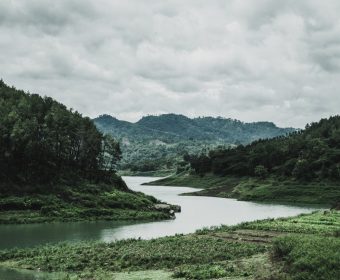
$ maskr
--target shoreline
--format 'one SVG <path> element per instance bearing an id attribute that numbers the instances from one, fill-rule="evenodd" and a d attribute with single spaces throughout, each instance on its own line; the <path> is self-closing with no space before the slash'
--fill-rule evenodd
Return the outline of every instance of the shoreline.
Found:
<path id="1" fill-rule="evenodd" d="M 142 184 L 152 186 L 168 186 L 185 187 L 200 188 L 200 190 L 193 192 L 180 194 L 184 196 L 201 196 L 225 198 L 233 198 L 242 201 L 246 201 L 264 203 L 283 204 L 299 206 L 299 205 L 316 206 L 322 208 L 329 208 L 336 204 L 337 199 L 340 199 L 340 190 L 338 186 L 335 182 L 300 182 L 289 180 L 278 180 L 274 178 L 269 178 L 265 180 L 261 180 L 256 178 L 246 177 L 234 177 L 230 176 L 222 177 L 209 174 L 202 177 L 196 175 L 178 174 Z M 327 190 L 323 191 L 322 187 L 327 185 Z"/>
<path id="2" fill-rule="evenodd" d="M 33 248 L 4 250 L 0 251 L 0 257 L 1 267 L 16 269 L 27 269 L 33 273 L 38 270 L 44 272 L 65 273 L 73 279 L 82 279 L 86 276 L 92 279 L 114 279 L 118 272 L 125 280 L 132 273 L 142 279 L 148 279 L 141 276 L 150 275 L 162 275 L 158 279 L 206 279 L 226 279 L 223 277 L 234 277 L 238 279 L 249 279 L 249 277 L 266 280 L 275 275 L 284 277 L 295 275 L 301 272 L 299 265 L 304 264 L 304 277 L 319 277 L 327 273 L 328 279 L 333 280 L 339 271 L 332 264 L 339 256 L 340 242 L 339 237 L 340 211 L 319 211 L 287 218 L 268 219 L 242 223 L 232 226 L 223 226 L 201 229 L 192 234 L 171 236 L 147 240 L 130 239 L 110 243 L 92 242 L 82 242 L 75 244 L 62 244 L 40 246 Z M 309 266 L 309 262 L 320 259 L 320 255 L 324 256 L 322 262 L 317 266 Z M 314 251 L 315 243 L 319 249 Z M 287 261 L 293 257 L 294 262 Z"/>
<path id="3" fill-rule="evenodd" d="M 164 203 L 153 197 L 127 189 L 121 189 L 111 185 L 89 184 L 75 186 L 61 186 L 53 192 L 49 193 L 21 194 L 3 194 L 0 198 L 0 224 L 31 224 L 61 222 L 72 222 L 95 221 L 99 220 L 108 221 L 131 221 L 148 220 L 153 221 L 171 219 L 175 218 L 175 213 L 179 211 L 179 206 Z"/>

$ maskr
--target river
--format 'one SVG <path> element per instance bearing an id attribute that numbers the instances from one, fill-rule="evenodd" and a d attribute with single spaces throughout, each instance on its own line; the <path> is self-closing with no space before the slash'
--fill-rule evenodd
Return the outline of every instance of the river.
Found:
<path id="1" fill-rule="evenodd" d="M 191 233 L 203 227 L 216 226 L 223 224 L 232 225 L 242 222 L 268 218 L 285 217 L 313 211 L 315 208 L 268 204 L 239 201 L 232 199 L 196 196 L 179 196 L 179 194 L 199 190 L 195 188 L 179 187 L 151 186 L 144 186 L 140 184 L 156 179 L 149 177 L 123 177 L 130 189 L 152 195 L 163 201 L 181 206 L 182 212 L 176 214 L 176 219 L 163 221 L 149 222 L 127 222 L 107 221 L 40 224 L 8 225 L 0 225 L 0 249 L 16 247 L 29 247 L 49 243 L 55 243 L 63 241 L 72 242 L 87 240 L 94 240 L 108 242 L 120 239 L 129 238 L 139 238 L 147 239 L 181 233 Z"/>
<path id="2" fill-rule="evenodd" d="M 151 222 L 124 222 L 110 221 L 63 223 L 16 225 L 0 225 L 0 249 L 6 249 L 16 247 L 30 247 L 47 243 L 68 242 L 76 242 L 86 240 L 92 240 L 108 242 L 121 239 L 130 238 L 140 238 L 147 239 L 182 233 L 191 233 L 203 227 L 217 226 L 222 224 L 229 225 L 234 225 L 241 222 L 250 221 L 267 218 L 287 217 L 310 212 L 316 209 L 311 207 L 302 207 L 238 201 L 234 199 L 230 199 L 198 196 L 180 196 L 180 194 L 199 190 L 197 188 L 154 186 L 144 186 L 142 183 L 158 179 L 149 177 L 123 177 L 130 189 L 152 195 L 161 200 L 173 204 L 180 205 L 182 209 L 182 213 L 176 213 L 176 219 L 163 221 Z M 39 274 L 30 276 L 25 273 L 0 269 L 0 279 L 38 279 Z M 13 278 L 9 275 L 13 274 Z"/>

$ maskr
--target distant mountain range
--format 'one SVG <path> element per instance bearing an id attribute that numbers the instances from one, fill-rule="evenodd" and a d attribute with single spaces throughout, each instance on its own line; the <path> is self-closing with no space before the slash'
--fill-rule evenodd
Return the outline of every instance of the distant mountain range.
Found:
<path id="1" fill-rule="evenodd" d="M 145 116 L 135 123 L 120 120 L 109 115 L 101 115 L 93 120 L 99 130 L 105 133 L 111 134 L 121 142 L 123 153 L 123 160 L 120 167 L 123 169 L 128 169 L 148 171 L 161 168 L 162 169 L 172 167 L 174 163 L 181 159 L 183 153 L 195 153 L 222 145 L 232 145 L 247 144 L 255 140 L 262 139 L 272 138 L 293 132 L 297 129 L 291 128 L 280 128 L 271 122 L 261 122 L 245 123 L 237 120 L 219 117 L 207 117 L 189 118 L 183 115 L 171 114 L 164 114 L 157 116 Z"/>
<path id="2" fill-rule="evenodd" d="M 262 139 L 271 138 L 289 133 L 295 131 L 295 128 L 280 128 L 271 122 L 261 122 L 245 123 L 238 120 L 229 119 L 218 117 L 207 117 L 189 118 L 183 115 L 171 114 L 165 114 L 157 116 L 145 116 L 135 123 L 120 120 L 108 115 L 102 115 L 94 119 L 95 124 L 102 132 L 111 134 L 119 138 L 124 137 L 131 137 L 136 138 L 165 140 L 165 142 L 183 140 L 214 141 L 224 141 L 230 144 L 247 144 L 258 139 Z"/>

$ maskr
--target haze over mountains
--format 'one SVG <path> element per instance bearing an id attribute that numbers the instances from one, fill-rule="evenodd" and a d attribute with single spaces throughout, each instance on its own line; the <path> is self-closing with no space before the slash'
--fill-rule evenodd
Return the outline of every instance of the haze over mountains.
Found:
<path id="1" fill-rule="evenodd" d="M 145 116 L 135 123 L 120 120 L 109 115 L 102 115 L 94 119 L 94 122 L 100 131 L 110 134 L 116 138 L 121 142 L 123 153 L 123 159 L 120 167 L 123 169 L 135 169 L 147 171 L 163 168 L 171 168 L 175 162 L 181 159 L 183 153 L 195 153 L 222 145 L 224 146 L 246 144 L 258 139 L 263 139 L 272 138 L 294 132 L 295 128 L 280 128 L 271 122 L 263 122 L 245 123 L 238 120 L 230 119 L 219 117 L 209 117 L 189 118 L 183 115 L 171 114 L 164 114 L 157 116 Z"/>

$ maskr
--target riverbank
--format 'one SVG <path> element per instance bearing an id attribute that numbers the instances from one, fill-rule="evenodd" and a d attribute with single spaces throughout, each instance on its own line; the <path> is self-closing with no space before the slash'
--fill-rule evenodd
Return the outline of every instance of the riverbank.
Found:
<path id="1" fill-rule="evenodd" d="M 77 186 L 65 186 L 55 187 L 54 191 L 48 194 L 44 193 L 40 193 L 16 195 L 10 194 L 0 196 L 0 224 L 20 224 L 35 223 L 58 222 L 84 221 L 103 220 L 157 220 L 174 218 L 174 212 L 178 212 L 178 207 L 172 206 L 167 204 L 163 204 L 155 198 L 138 192 L 134 192 L 125 187 L 123 188 L 110 185 L 85 183 Z"/>
<path id="2" fill-rule="evenodd" d="M 32 249 L 21 249 L 5 250 L 0 252 L 1 265 L 5 267 L 65 273 L 65 279 L 169 279 L 171 277 L 185 279 L 226 279 L 230 277 L 234 279 L 284 279 L 337 280 L 340 272 L 339 264 L 340 260 L 340 211 L 323 211 L 290 218 L 265 220 L 244 223 L 230 227 L 225 226 L 199 230 L 195 234 L 183 235 L 147 240 L 138 240 L 132 239 L 109 243 L 84 242 L 80 243 L 37 247 Z M 138 278 L 131 278 L 134 274 Z M 150 275 L 158 275 L 154 278 Z"/>
<path id="3" fill-rule="evenodd" d="M 323 181 L 319 182 L 302 182 L 288 179 L 284 180 L 273 178 L 263 179 L 247 177 L 234 177 L 230 176 L 222 177 L 209 174 L 203 176 L 184 174 L 179 174 L 151 182 L 145 184 L 148 185 L 181 186 L 195 187 L 204 189 L 199 191 L 185 194 L 183 195 L 207 196 L 227 198 L 234 198 L 246 201 L 268 202 L 281 203 L 304 204 L 309 204 L 333 206 L 340 200 L 340 185 L 334 182 Z"/>
<path id="4" fill-rule="evenodd" d="M 148 177 L 164 177 L 172 175 L 176 173 L 176 170 L 174 169 L 166 169 L 168 170 L 164 170 L 146 171 L 140 171 L 122 170 L 118 171 L 118 174 L 121 176 L 129 176 Z"/>

